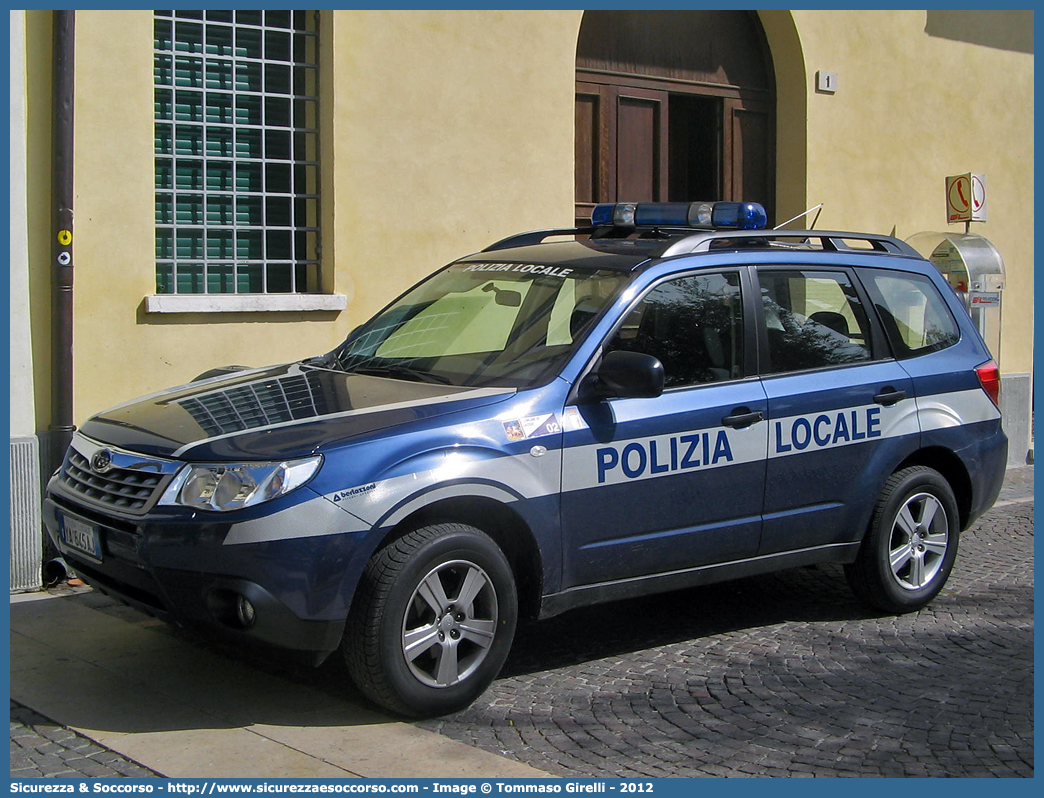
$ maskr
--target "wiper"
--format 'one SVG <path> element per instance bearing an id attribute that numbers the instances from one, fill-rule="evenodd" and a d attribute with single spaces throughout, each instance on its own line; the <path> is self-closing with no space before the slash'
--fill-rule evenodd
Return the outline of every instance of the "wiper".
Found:
<path id="1" fill-rule="evenodd" d="M 415 381 L 447 385 L 452 384 L 449 378 L 403 365 L 381 364 L 371 364 L 352 368 L 346 373 L 362 374 L 376 376 L 384 376 L 393 378 L 402 377 Z"/>
<path id="2" fill-rule="evenodd" d="M 330 370 L 341 371 L 341 366 L 333 352 L 301 361 L 300 366 L 307 367 Z"/>

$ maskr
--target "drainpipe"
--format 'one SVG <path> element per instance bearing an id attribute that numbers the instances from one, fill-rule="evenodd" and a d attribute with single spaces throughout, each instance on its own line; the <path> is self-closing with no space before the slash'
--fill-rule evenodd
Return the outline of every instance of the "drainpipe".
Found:
<path id="1" fill-rule="evenodd" d="M 74 10 L 53 11 L 52 136 L 52 201 L 54 208 L 54 224 L 52 240 L 52 407 L 50 431 L 50 460 L 46 474 L 60 466 L 75 429 L 73 422 L 73 188 Z"/>

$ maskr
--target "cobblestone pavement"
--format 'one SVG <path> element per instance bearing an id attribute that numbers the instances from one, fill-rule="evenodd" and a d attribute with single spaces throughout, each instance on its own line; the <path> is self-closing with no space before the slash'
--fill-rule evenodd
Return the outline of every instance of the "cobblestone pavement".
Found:
<path id="1" fill-rule="evenodd" d="M 579 610 L 546 621 L 521 625 L 505 671 L 468 711 L 416 725 L 565 777 L 827 776 L 1033 776 L 1033 504 L 1016 484 L 978 524 L 962 536 L 957 566 L 944 592 L 924 611 L 900 617 L 873 615 L 852 597 L 839 567 L 810 568 Z M 154 776 L 158 775 L 11 702 L 11 777 Z M 273 649 L 258 657 L 215 642 L 196 641 L 227 656 L 247 660 L 256 667 L 361 702 L 337 656 L 316 670 Z M 126 620 L 179 636 L 184 634 L 89 590 L 73 599 Z M 1032 469 L 1027 469 L 1028 489 L 1032 493 Z"/>
<path id="2" fill-rule="evenodd" d="M 153 778 L 160 775 L 70 730 L 60 726 L 11 700 L 10 707 L 11 761 L 10 766 L 10 778 L 51 777 L 55 778 L 112 777 Z"/>
<path id="3" fill-rule="evenodd" d="M 962 537 L 957 566 L 943 594 L 923 611 L 899 617 L 870 614 L 850 594 L 839 567 L 804 569 L 577 611 L 520 629 L 504 675 L 467 711 L 420 726 L 561 776 L 620 777 L 777 776 L 1033 776 L 1033 503 L 1016 503 L 994 509 Z"/>
<path id="4" fill-rule="evenodd" d="M 996 506 L 1012 500 L 1024 500 L 1034 495 L 1034 469 L 1031 465 L 1026 467 L 1009 468 L 1006 473 L 1003 485 L 997 500 Z"/>

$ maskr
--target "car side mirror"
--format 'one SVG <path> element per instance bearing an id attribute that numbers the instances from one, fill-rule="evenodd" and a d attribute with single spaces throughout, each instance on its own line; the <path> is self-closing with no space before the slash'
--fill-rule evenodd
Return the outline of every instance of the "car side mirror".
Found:
<path id="1" fill-rule="evenodd" d="M 662 363 L 652 355 L 638 352 L 614 351 L 605 355 L 596 369 L 589 377 L 590 382 L 589 396 L 596 399 L 611 398 L 655 398 L 663 393 L 665 376 Z"/>

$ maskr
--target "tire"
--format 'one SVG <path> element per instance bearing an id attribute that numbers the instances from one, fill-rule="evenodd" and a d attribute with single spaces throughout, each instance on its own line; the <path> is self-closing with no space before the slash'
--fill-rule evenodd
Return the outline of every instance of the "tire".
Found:
<path id="1" fill-rule="evenodd" d="M 498 674 L 510 649 L 517 618 L 517 596 L 512 570 L 500 548 L 480 530 L 461 524 L 439 524 L 414 530 L 376 553 L 365 569 L 352 606 L 342 646 L 349 672 L 359 689 L 373 701 L 392 712 L 409 717 L 433 717 L 462 710 L 482 694 Z"/>
<path id="2" fill-rule="evenodd" d="M 856 595 L 877 609 L 899 614 L 919 610 L 925 606 L 941 591 L 951 571 L 957 554 L 960 524 L 956 502 L 950 484 L 937 472 L 924 466 L 914 466 L 897 472 L 889 478 L 876 505 L 868 531 L 855 562 L 845 567 L 846 578 Z"/>

